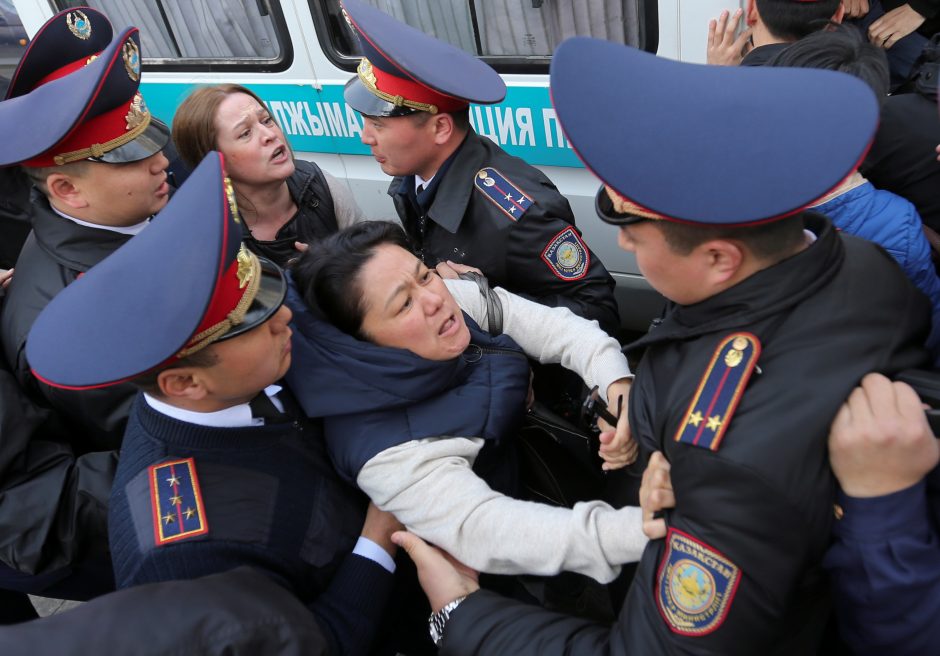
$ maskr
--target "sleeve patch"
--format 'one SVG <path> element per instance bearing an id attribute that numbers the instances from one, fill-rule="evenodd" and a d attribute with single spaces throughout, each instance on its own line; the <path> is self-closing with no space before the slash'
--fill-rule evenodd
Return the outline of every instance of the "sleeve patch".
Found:
<path id="1" fill-rule="evenodd" d="M 554 275 L 563 281 L 574 281 L 583 278 L 587 273 L 590 263 L 590 253 L 574 227 L 569 226 L 553 237 L 541 254 L 541 258 L 548 266 Z"/>
<path id="2" fill-rule="evenodd" d="M 661 615 L 674 633 L 694 637 L 706 635 L 719 628 L 726 618 L 740 581 L 740 569 L 725 556 L 704 543 L 681 531 L 670 527 L 666 539 L 667 547 L 658 570 L 656 599 Z"/>
<path id="3" fill-rule="evenodd" d="M 158 547 L 169 543 L 207 534 L 208 528 L 203 501 L 193 458 L 189 458 L 166 462 L 148 467 L 155 543 Z"/>
<path id="4" fill-rule="evenodd" d="M 478 171 L 474 179 L 475 186 L 485 197 L 499 208 L 511 221 L 518 221 L 535 201 L 512 183 L 493 167 L 487 167 Z"/>
<path id="5" fill-rule="evenodd" d="M 717 451 L 755 367 L 761 351 L 760 341 L 754 334 L 741 332 L 729 335 L 720 342 L 675 435 L 675 441 L 699 447 Z"/>

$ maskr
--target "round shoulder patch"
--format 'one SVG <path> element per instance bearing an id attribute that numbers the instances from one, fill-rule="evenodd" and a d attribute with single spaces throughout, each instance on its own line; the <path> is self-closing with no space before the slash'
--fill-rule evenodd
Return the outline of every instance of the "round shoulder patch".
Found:
<path id="1" fill-rule="evenodd" d="M 684 532 L 670 528 L 666 538 L 667 547 L 658 570 L 656 600 L 661 614 L 674 633 L 689 636 L 702 636 L 716 630 L 724 621 L 740 581 L 740 569 L 722 554 Z"/>
<path id="2" fill-rule="evenodd" d="M 552 238 L 541 254 L 541 258 L 547 265 L 555 276 L 564 281 L 574 281 L 583 278 L 586 274 L 590 264 L 590 254 L 586 246 L 573 226 L 568 226 Z"/>

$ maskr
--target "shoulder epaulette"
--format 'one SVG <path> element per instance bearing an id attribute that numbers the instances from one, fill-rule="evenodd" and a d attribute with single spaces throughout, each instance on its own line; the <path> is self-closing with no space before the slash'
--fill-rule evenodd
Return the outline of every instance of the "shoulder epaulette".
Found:
<path id="1" fill-rule="evenodd" d="M 475 188 L 479 191 L 513 221 L 517 221 L 529 208 L 533 204 L 534 200 L 511 182 L 497 170 L 491 167 L 487 167 L 478 171 L 474 179 Z"/>
<path id="2" fill-rule="evenodd" d="M 149 466 L 149 479 L 155 542 L 157 546 L 206 534 L 209 530 L 204 505 L 193 458 L 186 458 Z"/>
<path id="3" fill-rule="evenodd" d="M 728 428 L 749 379 L 755 368 L 761 349 L 760 339 L 750 333 L 742 332 L 729 335 L 720 342 L 702 379 L 675 436 L 675 441 L 716 451 Z"/>

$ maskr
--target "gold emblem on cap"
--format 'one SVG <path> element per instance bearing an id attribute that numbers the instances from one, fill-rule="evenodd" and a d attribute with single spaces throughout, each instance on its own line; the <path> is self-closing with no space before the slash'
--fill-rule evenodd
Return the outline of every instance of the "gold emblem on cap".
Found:
<path id="1" fill-rule="evenodd" d="M 373 69 L 373 65 L 368 59 L 363 57 L 357 69 L 357 75 L 362 83 L 370 93 L 383 100 L 396 106 L 401 106 L 434 114 L 438 113 L 438 108 L 435 104 L 423 103 L 406 99 L 400 95 L 391 95 L 377 88 L 377 81 Z"/>
<path id="2" fill-rule="evenodd" d="M 740 350 L 742 351 L 747 348 L 748 344 L 748 340 L 745 338 L 740 336 L 735 338 L 732 345 L 734 349 Z"/>
<path id="3" fill-rule="evenodd" d="M 732 348 L 726 355 L 724 359 L 725 364 L 729 367 L 733 368 L 737 366 L 742 362 L 743 358 L 743 351 Z"/>
<path id="4" fill-rule="evenodd" d="M 132 130 L 138 127 L 147 120 L 149 113 L 143 99 L 141 94 L 137 91 L 129 107 L 128 113 L 125 118 L 127 130 Z"/>
<path id="5" fill-rule="evenodd" d="M 237 275 L 239 282 L 239 288 L 243 288 L 251 281 L 254 270 L 253 262 L 251 257 L 244 245 L 241 245 L 237 256 Z"/>
<path id="6" fill-rule="evenodd" d="M 140 77 L 140 51 L 134 40 L 128 39 L 123 46 L 122 52 L 125 68 L 131 80 L 135 82 L 139 81 Z"/>
<path id="7" fill-rule="evenodd" d="M 84 13 L 78 10 L 67 13 L 66 20 L 67 25 L 71 33 L 79 39 L 86 40 L 92 35 L 92 27 L 90 21 Z"/>
<path id="8" fill-rule="evenodd" d="M 236 200 L 234 188 L 230 179 L 227 176 L 224 180 L 224 187 L 226 196 L 233 219 L 239 225 L 241 222 L 240 216 Z"/>

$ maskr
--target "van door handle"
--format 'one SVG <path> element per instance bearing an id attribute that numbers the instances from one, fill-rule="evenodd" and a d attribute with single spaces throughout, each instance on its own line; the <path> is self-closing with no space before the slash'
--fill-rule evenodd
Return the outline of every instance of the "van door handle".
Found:
<path id="1" fill-rule="evenodd" d="M 256 2 L 260 17 L 261 16 L 268 16 L 270 13 L 270 9 L 267 0 L 256 0 Z"/>

